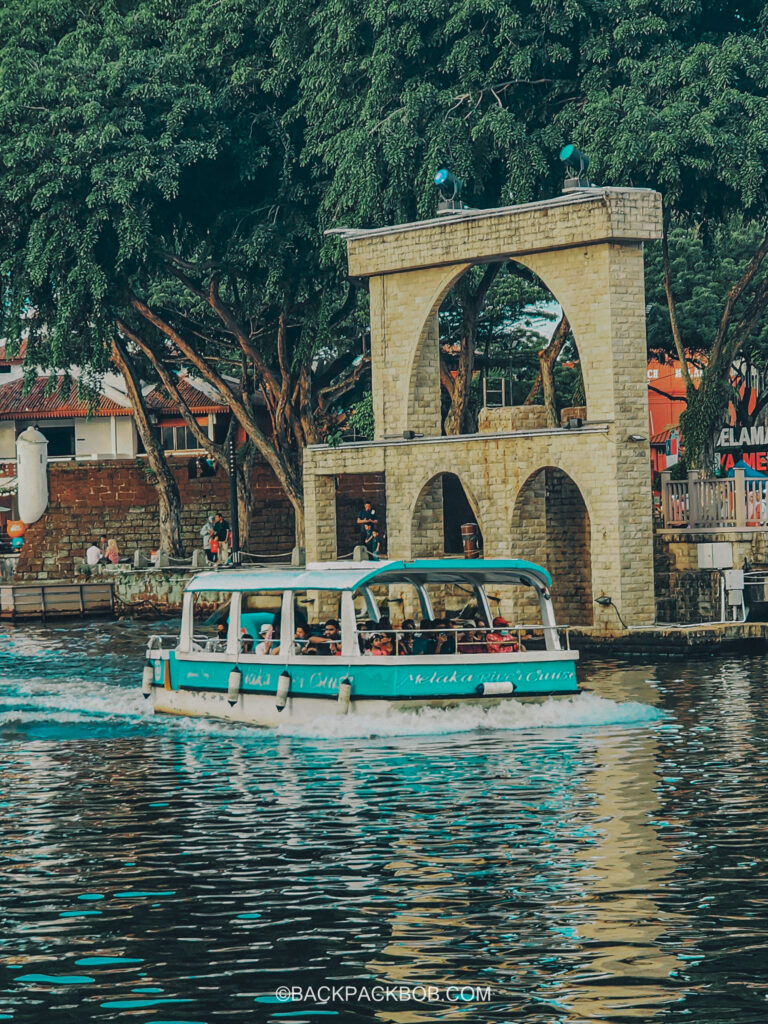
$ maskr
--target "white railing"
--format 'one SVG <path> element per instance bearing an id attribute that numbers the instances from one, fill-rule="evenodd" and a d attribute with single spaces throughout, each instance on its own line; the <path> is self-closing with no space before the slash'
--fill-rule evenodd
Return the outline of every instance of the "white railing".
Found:
<path id="1" fill-rule="evenodd" d="M 662 499 L 662 511 L 665 528 L 706 529 L 768 529 L 768 479 L 746 477 L 742 469 L 737 469 L 732 478 L 704 478 L 696 471 L 689 473 L 686 480 L 672 480 L 668 472 L 661 473 Z"/>

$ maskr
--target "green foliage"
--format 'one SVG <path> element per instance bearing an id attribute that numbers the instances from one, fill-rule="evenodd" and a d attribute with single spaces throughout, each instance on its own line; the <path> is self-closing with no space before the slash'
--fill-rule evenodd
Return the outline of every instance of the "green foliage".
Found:
<path id="1" fill-rule="evenodd" d="M 356 436 L 362 440 L 374 440 L 374 417 L 372 392 L 368 391 L 356 403 L 347 421 L 347 425 L 350 430 L 354 431 Z"/>
<path id="2" fill-rule="evenodd" d="M 685 349 L 693 355 L 707 353 L 716 334 L 729 290 L 741 276 L 762 239 L 763 229 L 759 223 L 747 221 L 739 213 L 718 224 L 673 225 L 669 233 L 669 250 L 678 323 Z M 647 307 L 647 337 L 649 351 L 676 358 L 663 282 L 661 242 L 652 242 L 645 249 L 645 280 Z M 744 353 L 754 365 L 763 368 L 768 364 L 768 321 L 763 320 L 747 340 Z M 753 300 L 756 288 L 765 277 L 767 270 L 758 273 L 736 308 L 737 314 Z"/>
<path id="3" fill-rule="evenodd" d="M 407 0 L 273 0 L 101 0 L 79 7 L 56 0 L 6 0 L 0 14 L 0 329 L 13 342 L 28 334 L 31 365 L 83 368 L 87 387 L 107 368 L 117 317 L 153 333 L 138 321 L 131 293 L 148 302 L 218 372 L 236 378 L 245 392 L 261 391 L 272 411 L 285 412 L 268 379 L 289 379 L 289 395 L 303 394 L 274 427 L 273 444 L 299 465 L 302 443 L 328 426 L 313 427 L 312 396 L 336 392 L 367 323 L 364 300 L 346 302 L 344 244 L 324 231 L 341 223 L 366 227 L 433 215 L 438 197 L 432 175 L 443 164 L 467 182 L 466 201 L 483 208 L 556 195 L 563 177 L 557 152 L 572 140 L 591 155 L 590 173 L 600 183 L 658 187 L 673 215 L 673 267 L 684 334 L 690 344 L 709 352 L 724 296 L 755 245 L 768 211 L 768 44 L 762 3 L 558 0 L 552 2 Z M 509 310 L 523 301 L 503 274 L 484 314 L 477 348 L 492 359 L 520 359 L 519 384 L 535 375 L 534 339 L 510 340 Z M 669 348 L 657 257 L 651 255 L 649 335 L 654 346 Z M 701 390 L 702 410 L 686 418 L 692 452 L 724 397 L 721 386 Z M 763 360 L 765 325 L 747 331 L 750 356 Z M 236 342 L 237 330 L 213 308 L 215 292 L 253 350 Z M 277 359 L 278 323 L 285 323 L 285 359 Z M 708 373 L 728 377 L 719 361 Z"/>

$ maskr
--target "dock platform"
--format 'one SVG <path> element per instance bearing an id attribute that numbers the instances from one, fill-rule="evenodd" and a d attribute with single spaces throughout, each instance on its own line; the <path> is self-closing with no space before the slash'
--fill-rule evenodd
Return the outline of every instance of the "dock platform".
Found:
<path id="1" fill-rule="evenodd" d="M 0 619 L 8 620 L 69 618 L 75 616 L 114 615 L 114 587 L 112 582 L 81 583 L 67 582 L 0 584 Z"/>
<path id="2" fill-rule="evenodd" d="M 734 622 L 691 624 L 662 624 L 625 630 L 617 629 L 608 633 L 588 627 L 575 627 L 570 630 L 570 644 L 575 648 L 592 653 L 601 652 L 622 655 L 679 655 L 698 656 L 717 653 L 738 652 L 758 652 L 768 650 L 768 622 Z"/>

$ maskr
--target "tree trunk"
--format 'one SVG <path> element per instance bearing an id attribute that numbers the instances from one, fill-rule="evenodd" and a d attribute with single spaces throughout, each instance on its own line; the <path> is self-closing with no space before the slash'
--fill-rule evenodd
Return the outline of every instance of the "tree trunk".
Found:
<path id="1" fill-rule="evenodd" d="M 496 263 L 487 265 L 477 288 L 472 294 L 466 286 L 459 285 L 462 309 L 462 339 L 457 372 L 453 382 L 453 388 L 448 390 L 451 396 L 451 403 L 444 422 L 445 435 L 458 435 L 470 429 L 469 416 L 469 399 L 474 366 L 474 358 L 479 318 L 487 293 L 503 264 Z"/>
<path id="2" fill-rule="evenodd" d="M 692 385 L 687 389 L 687 405 L 680 417 L 680 426 L 683 436 L 687 469 L 699 469 L 710 475 L 714 469 L 716 434 L 725 421 L 725 415 L 732 390 L 724 369 L 716 364 L 705 368 L 698 388 Z"/>
<path id="3" fill-rule="evenodd" d="M 542 389 L 548 427 L 555 428 L 559 427 L 559 416 L 554 379 L 554 366 L 561 352 L 570 329 L 567 317 L 563 314 L 547 347 L 538 352 L 540 371 L 524 403 L 526 405 L 534 404 L 539 391 Z"/>
<path id="4" fill-rule="evenodd" d="M 541 371 L 543 399 L 546 415 L 547 426 L 555 430 L 559 425 L 559 413 L 554 381 L 553 368 L 547 357 L 547 350 L 542 350 L 538 353 Z"/>
<path id="5" fill-rule="evenodd" d="M 475 308 L 465 309 L 463 336 L 456 375 L 453 379 L 453 389 L 451 395 L 451 403 L 444 421 L 444 430 L 446 435 L 459 435 L 465 431 L 468 417 L 468 406 L 473 369 L 478 312 Z"/>
<path id="6" fill-rule="evenodd" d="M 181 352 L 206 381 L 216 389 L 254 445 L 274 472 L 280 484 L 294 509 L 296 524 L 296 544 L 303 547 L 305 542 L 305 525 L 301 469 L 292 465 L 292 454 L 284 449 L 277 435 L 271 442 L 259 427 L 249 403 L 186 341 L 184 337 L 136 297 L 132 296 L 130 300 L 133 308 L 146 321 L 156 327 L 179 348 Z M 306 382 L 300 380 L 302 395 L 299 403 L 307 403 L 308 373 Z"/>
<path id="7" fill-rule="evenodd" d="M 250 545 L 249 541 L 254 509 L 254 499 L 252 483 L 253 472 L 257 454 L 253 446 L 249 445 L 246 451 L 242 466 L 238 466 L 237 473 L 237 494 L 238 516 L 241 550 L 250 551 Z M 257 553 L 264 553 L 263 550 Z"/>
<path id="8" fill-rule="evenodd" d="M 159 548 L 174 557 L 184 557 L 184 552 L 181 537 L 181 502 L 178 487 L 153 428 L 142 396 L 140 382 L 128 353 L 116 337 L 112 349 L 112 359 L 125 381 L 127 393 L 132 405 L 136 426 L 145 448 L 149 464 L 155 475 L 159 509 Z"/>

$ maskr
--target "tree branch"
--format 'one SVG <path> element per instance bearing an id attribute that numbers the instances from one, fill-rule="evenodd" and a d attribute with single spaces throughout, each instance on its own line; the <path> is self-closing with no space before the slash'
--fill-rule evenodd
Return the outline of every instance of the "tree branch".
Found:
<path id="1" fill-rule="evenodd" d="M 694 391 L 694 385 L 688 368 L 685 350 L 679 328 L 677 317 L 675 301 L 672 293 L 671 280 L 671 265 L 669 256 L 668 239 L 670 220 L 670 213 L 669 208 L 665 206 L 663 216 L 662 251 L 664 272 L 663 281 L 670 321 L 670 325 L 677 354 L 681 366 L 681 370 L 687 393 Z"/>
<path id="2" fill-rule="evenodd" d="M 118 319 L 117 324 L 119 331 L 136 345 L 144 354 L 152 365 L 188 427 L 192 432 L 201 447 L 218 463 L 225 469 L 228 469 L 228 463 L 223 448 L 211 441 L 197 422 L 190 409 L 180 392 L 172 376 L 151 347 L 140 335 L 130 329 L 122 320 Z"/>
<path id="3" fill-rule="evenodd" d="M 744 273 L 737 283 L 730 289 L 711 352 L 711 359 L 713 363 L 717 362 L 725 343 L 726 336 L 730 325 L 735 305 L 741 297 L 756 275 L 768 251 L 768 234 L 767 232 L 761 244 L 753 255 Z"/>

